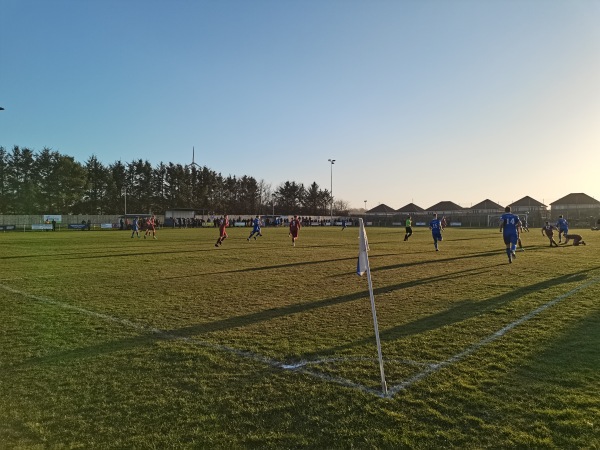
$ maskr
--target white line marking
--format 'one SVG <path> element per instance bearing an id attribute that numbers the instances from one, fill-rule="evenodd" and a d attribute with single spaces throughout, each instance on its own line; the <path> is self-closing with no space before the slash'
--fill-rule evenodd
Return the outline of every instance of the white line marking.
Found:
<path id="1" fill-rule="evenodd" d="M 233 348 L 225 345 L 212 343 L 193 338 L 179 336 L 165 331 L 128 320 L 101 313 L 52 299 L 52 298 L 32 294 L 0 284 L 0 288 L 6 291 L 29 299 L 59 307 L 65 309 L 70 310 L 111 322 L 146 333 L 152 333 L 164 339 L 177 340 L 194 345 L 234 354 L 240 357 L 256 361 L 271 367 L 286 370 L 294 371 L 339 384 L 373 394 L 380 395 L 377 391 L 369 388 L 365 386 L 346 379 L 304 369 L 302 366 L 308 363 L 292 364 L 287 364 L 265 356 L 247 351 Z"/>
<path id="2" fill-rule="evenodd" d="M 321 360 L 303 361 L 291 364 L 282 362 L 265 356 L 219 344 L 212 343 L 193 338 L 184 337 L 128 320 L 97 312 L 42 296 L 35 295 L 0 284 L 0 288 L 8 292 L 33 300 L 49 304 L 95 317 L 143 332 L 155 334 L 165 339 L 176 340 L 211 349 L 215 349 L 259 362 L 274 368 L 301 373 L 352 388 L 381 397 L 385 397 L 381 392 L 358 383 L 343 378 L 312 371 L 306 368 L 307 366 L 339 361 L 356 360 L 374 360 L 373 358 L 351 357 L 326 358 Z M 553 305 L 590 286 L 599 282 L 599 276 L 546 303 L 457 354 L 439 363 L 423 363 L 407 360 L 387 360 L 388 364 L 393 361 L 413 365 L 425 365 L 425 369 L 399 384 L 392 387 L 388 390 L 387 398 L 391 398 L 398 392 L 408 388 L 417 382 L 445 367 L 462 360 L 484 346 L 498 339 L 517 326 L 529 320 Z"/>
<path id="3" fill-rule="evenodd" d="M 600 281 L 600 277 L 597 277 L 565 293 L 544 304 L 485 338 L 471 346 L 449 358 L 437 364 L 432 364 L 424 370 L 399 384 L 390 388 L 388 392 L 391 397 L 396 393 L 411 386 L 412 384 L 445 367 L 457 362 L 470 355 L 482 347 L 498 339 L 517 326 L 529 320 L 550 307 L 578 292 Z"/>

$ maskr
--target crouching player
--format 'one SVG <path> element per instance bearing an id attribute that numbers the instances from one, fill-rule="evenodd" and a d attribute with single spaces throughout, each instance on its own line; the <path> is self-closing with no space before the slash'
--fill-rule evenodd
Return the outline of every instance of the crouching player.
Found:
<path id="1" fill-rule="evenodd" d="M 574 240 L 573 241 L 573 245 L 575 246 L 582 245 L 586 245 L 585 241 L 583 241 L 582 236 L 577 234 L 564 234 L 563 236 L 565 239 L 563 245 L 567 245 L 570 239 Z"/>
<path id="2" fill-rule="evenodd" d="M 515 252 L 521 226 L 520 220 L 518 216 L 511 213 L 511 207 L 507 206 L 505 209 L 505 213 L 501 216 L 500 230 L 503 234 L 503 239 L 506 246 L 506 251 L 508 258 L 510 264 L 516 256 Z"/>

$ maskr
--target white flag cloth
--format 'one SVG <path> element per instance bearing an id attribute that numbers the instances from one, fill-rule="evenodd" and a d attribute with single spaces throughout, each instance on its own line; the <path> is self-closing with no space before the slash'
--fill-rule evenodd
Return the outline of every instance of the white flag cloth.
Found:
<path id="1" fill-rule="evenodd" d="M 357 265 L 357 274 L 360 276 L 364 275 L 367 270 L 368 258 L 367 252 L 369 251 L 368 241 L 362 217 L 359 220 L 360 229 L 359 227 L 359 253 Z"/>

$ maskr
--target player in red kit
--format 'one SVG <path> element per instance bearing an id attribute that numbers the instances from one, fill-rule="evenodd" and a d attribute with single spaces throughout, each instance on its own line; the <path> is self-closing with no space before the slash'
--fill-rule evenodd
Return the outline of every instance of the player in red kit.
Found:
<path id="1" fill-rule="evenodd" d="M 155 225 L 155 217 L 153 214 L 146 222 L 146 228 L 144 236 L 144 240 L 151 233 L 152 233 L 153 239 L 158 239 L 156 238 Z"/>
<path id="2" fill-rule="evenodd" d="M 299 231 L 301 227 L 300 221 L 297 216 L 293 216 L 295 217 L 290 221 L 290 223 L 289 227 L 290 233 L 289 233 L 292 238 L 292 245 L 295 246 L 295 242 L 298 237 Z"/>
<path id="3" fill-rule="evenodd" d="M 226 232 L 226 229 L 229 225 L 228 215 L 225 215 L 223 219 L 221 221 L 219 227 L 220 235 L 216 243 L 215 242 L 215 247 L 219 247 L 222 243 L 228 236 Z"/>
<path id="4" fill-rule="evenodd" d="M 554 225 L 549 224 L 549 223 L 547 220 L 542 228 L 542 235 L 546 235 L 550 242 L 550 247 L 554 246 L 558 247 L 558 245 L 556 242 L 553 238 L 554 230 L 558 230 L 557 229 Z"/>

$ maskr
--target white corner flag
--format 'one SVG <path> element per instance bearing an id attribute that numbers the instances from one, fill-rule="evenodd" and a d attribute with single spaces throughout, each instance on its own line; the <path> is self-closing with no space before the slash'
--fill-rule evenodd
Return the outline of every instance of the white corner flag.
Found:
<path id="1" fill-rule="evenodd" d="M 368 241 L 362 218 L 359 218 L 359 223 L 360 227 L 359 232 L 359 255 L 357 265 L 357 274 L 361 276 L 367 273 L 368 284 L 371 304 L 378 355 L 380 370 L 383 395 L 386 396 L 388 392 L 385 378 L 382 354 L 377 321 L 376 310 L 373 291 L 368 255 L 369 248 Z"/>
<path id="2" fill-rule="evenodd" d="M 357 265 L 357 274 L 360 276 L 364 275 L 367 271 L 368 261 L 368 253 L 369 249 L 368 245 L 368 241 L 364 227 L 363 219 L 359 217 L 359 223 L 360 227 L 359 232 L 359 255 Z"/>

